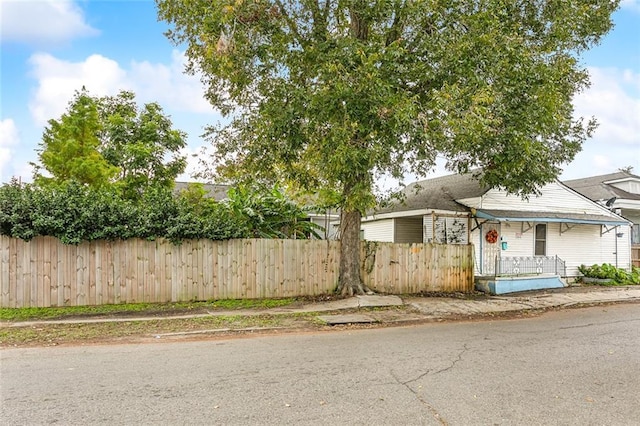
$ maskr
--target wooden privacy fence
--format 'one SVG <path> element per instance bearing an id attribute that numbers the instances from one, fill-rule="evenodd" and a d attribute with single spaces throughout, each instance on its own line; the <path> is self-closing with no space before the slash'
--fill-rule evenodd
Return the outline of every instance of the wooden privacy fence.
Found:
<path id="1" fill-rule="evenodd" d="M 166 240 L 148 241 L 138 239 L 88 242 L 77 245 L 66 245 L 51 237 L 37 237 L 29 242 L 0 235 L 0 307 L 37 307 L 93 305 L 144 302 L 159 302 L 224 299 L 293 297 L 331 293 L 338 281 L 339 241 L 256 239 L 220 241 L 202 240 L 188 240 L 177 246 Z M 363 278 L 366 285 L 378 292 L 402 294 L 426 291 L 471 291 L 473 287 L 473 251 L 470 245 L 362 243 Z"/>
<path id="2" fill-rule="evenodd" d="M 640 245 L 632 245 L 631 250 L 631 260 L 632 266 L 640 268 Z"/>

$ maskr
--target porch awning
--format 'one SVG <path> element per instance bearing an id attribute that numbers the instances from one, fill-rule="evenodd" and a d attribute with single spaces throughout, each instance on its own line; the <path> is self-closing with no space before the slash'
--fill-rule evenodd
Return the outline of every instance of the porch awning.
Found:
<path id="1" fill-rule="evenodd" d="M 547 222 L 602 225 L 612 226 L 625 225 L 629 225 L 632 223 L 624 219 L 610 216 L 574 213 L 544 212 L 511 211 L 507 210 L 487 210 L 477 209 L 474 216 L 478 218 L 486 219 L 504 222 Z"/>

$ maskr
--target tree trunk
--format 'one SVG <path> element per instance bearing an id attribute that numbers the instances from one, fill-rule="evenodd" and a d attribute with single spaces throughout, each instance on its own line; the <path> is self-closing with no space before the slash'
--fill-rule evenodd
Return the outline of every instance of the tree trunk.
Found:
<path id="1" fill-rule="evenodd" d="M 371 291 L 362 283 L 360 269 L 360 236 L 361 214 L 359 211 L 347 211 L 343 210 L 341 213 L 340 232 L 340 259 L 339 280 L 337 293 L 344 295 L 364 294 Z"/>

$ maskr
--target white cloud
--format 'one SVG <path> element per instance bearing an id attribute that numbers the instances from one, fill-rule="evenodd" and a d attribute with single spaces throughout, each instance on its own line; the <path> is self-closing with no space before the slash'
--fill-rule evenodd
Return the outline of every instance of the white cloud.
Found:
<path id="1" fill-rule="evenodd" d="M 12 119 L 4 119 L 0 121 L 0 147 L 6 147 L 19 144 L 18 130 L 15 123 Z"/>
<path id="2" fill-rule="evenodd" d="M 131 90 L 136 92 L 138 103 L 157 102 L 166 110 L 213 114 L 215 112 L 203 97 L 204 90 L 197 76 L 184 75 L 184 54 L 174 51 L 169 65 L 146 62 L 132 62 L 130 70 L 122 68 L 116 61 L 97 54 L 92 55 L 80 62 L 66 61 L 45 53 L 34 54 L 30 59 L 32 74 L 37 81 L 37 87 L 30 102 L 30 110 L 34 119 L 38 125 L 44 125 L 49 119 L 59 117 L 65 110 L 75 91 L 85 87 L 91 95 L 97 96 L 114 95 L 121 90 Z"/>
<path id="3" fill-rule="evenodd" d="M 153 64 L 146 61 L 132 63 L 130 77 L 134 83 L 136 92 L 143 99 L 155 99 L 161 104 L 177 109 L 200 113 L 212 113 L 213 109 L 203 96 L 204 90 L 198 76 L 185 75 L 184 71 L 186 60 L 184 53 L 174 50 L 172 54 L 171 63 L 167 65 L 163 64 Z"/>
<path id="4" fill-rule="evenodd" d="M 611 158 L 603 155 L 593 155 L 592 160 L 592 164 L 595 168 L 595 169 L 600 171 L 604 173 L 607 171 L 613 171 L 614 166 Z"/>
<path id="5" fill-rule="evenodd" d="M 17 127 L 12 119 L 0 120 L 0 181 L 4 182 L 9 176 L 7 165 L 11 163 L 14 152 L 13 148 L 19 144 L 19 136 Z"/>
<path id="6" fill-rule="evenodd" d="M 640 12 L 640 0 L 622 0 L 620 4 L 620 7 Z"/>
<path id="7" fill-rule="evenodd" d="M 117 62 L 97 54 L 89 56 L 85 61 L 76 63 L 66 61 L 58 59 L 49 54 L 34 54 L 30 59 L 33 76 L 38 80 L 38 86 L 29 106 L 32 116 L 38 125 L 44 125 L 49 119 L 59 117 L 65 110 L 75 91 L 85 87 L 91 95 L 103 96 L 117 93 L 121 89 L 128 89 L 131 85 L 127 83 L 126 72 L 120 68 Z"/>
<path id="8" fill-rule="evenodd" d="M 599 68 L 593 67 L 589 69 L 592 84 L 590 88 L 576 97 L 574 103 L 576 115 L 586 117 L 595 117 L 599 124 L 592 138 L 585 142 L 582 152 L 577 155 L 575 160 L 565 168 L 562 178 L 567 179 L 610 173 L 621 167 L 633 166 L 636 172 L 640 171 L 640 74 L 635 71 L 612 68 Z"/>
<path id="9" fill-rule="evenodd" d="M 589 68 L 592 84 L 590 88 L 576 97 L 574 104 L 578 115 L 586 117 L 595 116 L 599 124 L 596 134 L 598 140 L 605 141 L 609 144 L 631 144 L 640 146 L 640 101 L 640 74 L 627 70 L 621 70 L 613 68 Z"/>
<path id="10" fill-rule="evenodd" d="M 67 41 L 77 37 L 93 36 L 99 34 L 99 31 L 90 26 L 85 20 L 83 12 L 80 7 L 72 1 L 66 0 L 42 0 L 34 1 L 0 0 L 1 11 L 0 16 L 0 32 L 2 41 L 17 42 L 32 44 L 53 44 Z"/>
<path id="11" fill-rule="evenodd" d="M 208 179 L 196 178 L 193 176 L 199 172 L 203 171 L 203 167 L 201 161 L 210 159 L 206 146 L 188 146 L 181 150 L 180 155 L 186 156 L 187 164 L 185 171 L 177 179 L 178 181 L 187 182 L 199 182 L 205 181 Z"/>

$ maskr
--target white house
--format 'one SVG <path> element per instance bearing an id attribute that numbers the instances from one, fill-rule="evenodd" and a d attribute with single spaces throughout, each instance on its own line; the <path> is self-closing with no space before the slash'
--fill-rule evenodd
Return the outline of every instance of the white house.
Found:
<path id="1" fill-rule="evenodd" d="M 632 253 L 632 261 L 636 267 L 640 267 L 640 176 L 635 175 L 628 172 L 620 171 L 615 173 L 565 181 L 563 183 L 577 192 L 600 204 L 608 207 L 633 223 L 631 235 Z"/>
<path id="2" fill-rule="evenodd" d="M 364 240 L 415 243 L 428 242 L 462 244 L 472 243 L 475 249 L 476 275 L 493 276 L 497 275 L 552 274 L 568 277 L 579 276 L 577 267 L 583 264 L 610 263 L 622 268 L 630 268 L 631 223 L 616 213 L 578 193 L 559 182 L 553 182 L 540 188 L 541 194 L 525 200 L 502 190 L 483 187 L 471 174 L 446 176 L 413 183 L 403 190 L 404 200 L 381 208 L 363 218 L 362 229 Z"/>

